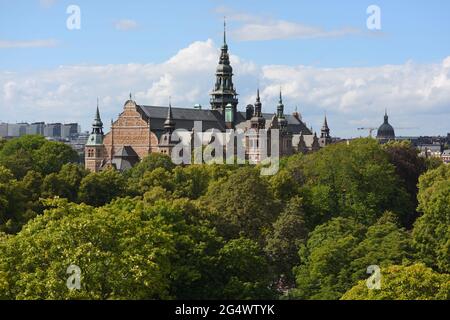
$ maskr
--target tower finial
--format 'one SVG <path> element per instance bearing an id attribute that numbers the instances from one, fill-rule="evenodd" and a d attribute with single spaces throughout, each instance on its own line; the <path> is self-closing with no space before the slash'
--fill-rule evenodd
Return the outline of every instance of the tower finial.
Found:
<path id="1" fill-rule="evenodd" d="M 129 96 L 129 100 L 132 100 L 132 94 L 130 90 Z"/>
<path id="2" fill-rule="evenodd" d="M 279 99 L 279 103 L 282 104 L 282 88 L 280 85 Z"/>
<path id="3" fill-rule="evenodd" d="M 224 45 L 226 45 L 226 16 L 224 16 Z"/>
<path id="4" fill-rule="evenodd" d="M 99 99 L 97 96 L 97 105 L 96 110 L 95 121 L 97 121 L 101 122 L 100 114 L 99 109 Z"/>

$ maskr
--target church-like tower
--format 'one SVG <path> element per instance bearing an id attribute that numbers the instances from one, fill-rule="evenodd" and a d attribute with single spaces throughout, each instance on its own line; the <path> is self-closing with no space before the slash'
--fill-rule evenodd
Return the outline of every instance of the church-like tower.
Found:
<path id="1" fill-rule="evenodd" d="M 288 123 L 285 116 L 284 111 L 284 106 L 282 98 L 282 93 L 280 88 L 279 101 L 279 102 L 277 106 L 277 113 L 278 123 L 280 128 L 283 132 L 287 130 L 287 127 Z"/>
<path id="2" fill-rule="evenodd" d="M 167 115 L 166 119 L 164 123 L 164 133 L 161 137 L 159 147 L 161 153 L 166 154 L 170 156 L 173 148 L 177 143 L 178 142 L 173 141 L 172 136 L 176 126 L 176 124 L 173 118 L 173 115 L 171 103 L 169 100 L 169 106 Z"/>
<path id="3" fill-rule="evenodd" d="M 332 139 L 330 134 L 330 130 L 328 124 L 326 115 L 325 114 L 324 123 L 321 129 L 320 145 L 323 147 L 332 143 Z"/>
<path id="4" fill-rule="evenodd" d="M 104 145 L 103 144 L 103 139 L 104 135 L 103 130 L 103 124 L 101 120 L 99 111 L 98 100 L 97 101 L 97 106 L 95 118 L 92 125 L 92 130 L 87 142 L 85 146 L 85 168 L 93 172 L 99 172 L 104 162 L 106 154 Z"/>
<path id="5" fill-rule="evenodd" d="M 228 51 L 228 46 L 226 42 L 226 24 L 224 21 L 224 41 L 223 45 L 221 49 L 221 53 L 219 63 L 216 70 L 216 82 L 213 90 L 211 94 L 211 98 L 210 102 L 212 110 L 219 110 L 222 114 L 225 120 L 225 113 L 227 105 L 231 104 L 232 108 L 232 123 L 235 124 L 236 119 L 237 107 L 238 103 L 237 94 L 235 90 L 232 77 L 233 77 L 233 70 L 231 66 Z"/>

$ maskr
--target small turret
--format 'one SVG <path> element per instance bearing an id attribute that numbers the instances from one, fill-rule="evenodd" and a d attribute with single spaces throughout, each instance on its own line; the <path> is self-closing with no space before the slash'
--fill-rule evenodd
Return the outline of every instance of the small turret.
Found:
<path id="1" fill-rule="evenodd" d="M 85 148 L 85 168 L 93 172 L 98 172 L 101 170 L 105 155 L 105 148 L 103 144 L 103 140 L 104 136 L 103 131 L 103 124 L 101 120 L 99 108 L 98 99 L 97 100 L 97 106 L 94 120 L 92 124 L 92 130 L 90 135 L 86 143 Z"/>
<path id="2" fill-rule="evenodd" d="M 167 115 L 166 119 L 164 123 L 164 127 L 167 133 L 171 133 L 174 131 L 175 127 L 175 123 L 173 119 L 173 115 L 172 110 L 171 101 L 169 101 L 169 106 Z"/>
<path id="3" fill-rule="evenodd" d="M 262 104 L 260 98 L 259 88 L 258 87 L 257 92 L 256 101 L 254 105 L 254 113 L 252 118 L 251 119 L 251 127 L 255 129 L 264 129 L 265 125 L 265 119 L 262 114 Z"/>
<path id="4" fill-rule="evenodd" d="M 284 114 L 284 106 L 282 98 L 282 93 L 280 88 L 279 98 L 279 102 L 277 108 L 277 115 L 279 127 L 283 130 L 287 127 L 287 122 L 286 118 Z"/>

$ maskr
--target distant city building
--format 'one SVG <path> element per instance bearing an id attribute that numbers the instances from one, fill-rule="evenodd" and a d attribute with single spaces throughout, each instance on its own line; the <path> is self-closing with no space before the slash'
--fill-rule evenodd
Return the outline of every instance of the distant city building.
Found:
<path id="1" fill-rule="evenodd" d="M 43 122 L 36 122 L 38 123 L 33 123 L 28 126 L 27 129 L 27 134 L 30 135 L 44 135 L 45 125 L 45 123 Z"/>
<path id="2" fill-rule="evenodd" d="M 79 125 L 76 123 L 71 123 L 67 124 L 63 124 L 62 126 L 61 133 L 61 138 L 64 139 L 69 139 L 73 137 L 77 136 L 80 131 Z"/>
<path id="3" fill-rule="evenodd" d="M 61 138 L 62 126 L 62 124 L 60 123 L 50 123 L 52 124 L 47 124 L 44 131 L 44 136 L 51 138 Z"/>
<path id="4" fill-rule="evenodd" d="M 441 154 L 441 158 L 444 163 L 449 164 L 450 164 L 450 149 L 446 149 L 448 150 L 443 150 L 445 151 Z"/>
<path id="5" fill-rule="evenodd" d="M 26 135 L 41 135 L 47 138 L 54 140 L 69 140 L 78 136 L 80 132 L 80 126 L 76 123 L 63 124 L 59 123 L 53 123 L 47 124 L 43 122 L 36 122 L 31 124 L 27 123 L 17 123 L 13 124 L 7 123 L 0 123 L 0 137 L 6 138 L 10 138 L 19 137 Z"/>
<path id="6" fill-rule="evenodd" d="M 47 124 L 43 122 L 36 122 L 34 123 L 18 123 L 14 124 L 4 123 L 0 123 L 0 138 L 4 138 L 8 139 L 15 138 L 27 135 L 39 135 L 43 136 L 48 140 L 62 142 L 72 147 L 79 155 L 79 159 L 84 159 L 84 152 L 85 144 L 90 133 L 80 133 L 80 126 L 76 123 L 63 124 L 59 123 L 55 123 Z"/>
<path id="7" fill-rule="evenodd" d="M 0 123 L 0 138 L 7 137 L 8 135 L 8 123 Z"/>

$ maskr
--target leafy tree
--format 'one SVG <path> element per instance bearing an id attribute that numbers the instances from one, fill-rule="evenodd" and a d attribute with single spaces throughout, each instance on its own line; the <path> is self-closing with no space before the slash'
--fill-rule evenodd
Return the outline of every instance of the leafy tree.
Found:
<path id="1" fill-rule="evenodd" d="M 78 197 L 80 202 L 83 202 L 89 205 L 97 206 L 101 206 L 109 202 L 115 198 L 125 195 L 126 181 L 124 177 L 118 172 L 112 169 L 108 169 L 99 173 L 91 173 L 89 174 L 81 180 Z"/>
<path id="2" fill-rule="evenodd" d="M 306 242 L 308 234 L 305 224 L 304 211 L 302 205 L 302 199 L 298 197 L 293 197 L 289 202 L 284 210 L 273 225 L 273 231 L 267 237 L 266 242 L 265 251 L 270 258 L 270 261 L 274 268 L 273 272 L 279 277 L 285 286 L 292 286 L 294 279 L 292 272 L 292 268 L 300 263 L 298 253 L 300 246 Z"/>
<path id="3" fill-rule="evenodd" d="M 78 153 L 69 146 L 65 144 L 59 142 L 47 141 L 38 149 L 33 152 L 33 158 L 39 171 L 44 175 L 60 171 L 63 165 L 69 163 L 74 163 L 78 161 Z"/>
<path id="4" fill-rule="evenodd" d="M 40 136 L 27 135 L 22 137 L 8 140 L 0 151 L 0 164 L 11 170 L 16 178 L 20 179 L 25 176 L 28 171 L 33 170 L 45 175 L 54 172 L 58 172 L 64 163 L 74 162 L 78 160 L 77 153 L 69 146 L 62 143 L 47 141 L 44 137 Z"/>
<path id="5" fill-rule="evenodd" d="M 413 205 L 395 171 L 395 167 L 389 163 L 388 155 L 377 142 L 372 139 L 357 139 L 348 144 L 341 143 L 329 146 L 315 153 L 302 158 L 302 162 L 297 169 L 307 182 L 300 194 L 304 199 L 306 212 L 313 224 L 320 224 L 336 216 L 353 217 L 364 224 L 369 225 L 374 224 L 384 211 L 389 210 L 397 214 L 403 223 L 409 219 L 409 215 L 414 211 Z"/>
<path id="6" fill-rule="evenodd" d="M 199 219 L 194 204 L 189 199 L 177 199 L 173 201 L 160 200 L 151 205 L 137 199 L 126 198 L 116 200 L 105 206 L 98 208 L 70 203 L 65 199 L 53 199 L 44 201 L 50 208 L 42 215 L 31 221 L 17 235 L 10 237 L 0 236 L 0 297 L 8 299 L 197 299 L 206 297 L 219 299 L 230 298 L 271 298 L 270 279 L 265 258 L 257 243 L 247 239 L 237 239 L 225 244 L 207 222 Z M 78 265 L 81 270 L 81 290 L 70 291 L 66 286 L 67 275 L 66 270 L 69 265 Z"/>
<path id="7" fill-rule="evenodd" d="M 268 299 L 273 298 L 273 293 L 269 288 L 271 278 L 267 262 L 262 251 L 257 242 L 244 238 L 240 238 L 229 241 L 219 252 L 219 271 L 224 279 L 224 287 L 222 288 L 223 294 L 221 298 L 226 299 Z"/>
<path id="8" fill-rule="evenodd" d="M 450 275 L 446 274 L 440 274 L 435 272 L 431 269 L 422 264 L 416 264 L 409 266 L 391 266 L 386 268 L 382 268 L 381 290 L 369 290 L 365 281 L 361 281 L 342 296 L 342 300 L 450 300 Z"/>
<path id="9" fill-rule="evenodd" d="M 409 193 L 411 201 L 416 208 L 418 204 L 417 199 L 418 186 L 417 186 L 420 175 L 425 172 L 426 166 L 424 158 L 418 156 L 418 150 L 408 141 L 404 141 L 400 142 L 393 142 L 383 145 L 384 150 L 387 152 L 389 160 L 395 167 L 395 171 L 402 181 L 406 191 Z M 409 221 L 405 221 L 406 227 L 411 227 L 414 221 L 417 217 L 417 215 L 411 215 Z"/>
<path id="10" fill-rule="evenodd" d="M 157 168 L 153 170 L 145 172 L 143 177 L 139 180 L 138 191 L 139 189 L 139 194 L 143 194 L 148 191 L 155 187 L 160 187 L 173 193 L 175 187 L 173 179 L 171 172 L 166 170 L 163 168 Z"/>
<path id="11" fill-rule="evenodd" d="M 174 244 L 166 227 L 156 220 L 142 218 L 141 213 L 128 210 L 135 206 L 129 201 L 118 202 L 106 207 L 97 209 L 84 205 L 71 204 L 64 200 L 53 200 L 47 204 L 56 206 L 32 221 L 16 236 L 8 238 L 0 243 L 0 296 L 10 299 L 153 299 L 168 298 L 168 273 L 170 269 L 168 255 L 174 252 Z M 78 265 L 81 270 L 81 290 L 69 290 L 66 286 L 67 276 L 66 271 L 70 265 Z"/>
<path id="12" fill-rule="evenodd" d="M 270 229 L 276 217 L 277 207 L 269 190 L 267 182 L 260 177 L 259 173 L 256 169 L 248 167 L 244 167 L 235 171 L 228 177 L 211 183 L 207 192 L 201 199 L 203 210 L 207 217 L 226 239 L 239 238 L 241 234 L 250 239 L 263 241 L 264 237 Z"/>
<path id="13" fill-rule="evenodd" d="M 205 194 L 208 188 L 209 183 L 211 179 L 211 173 L 207 165 L 192 165 L 185 167 L 176 167 L 173 171 L 174 196 L 179 197 L 187 197 L 191 199 L 196 199 Z"/>
<path id="14" fill-rule="evenodd" d="M 356 281 L 366 278 L 366 271 L 369 266 L 376 265 L 383 267 L 391 265 L 409 262 L 412 256 L 411 243 L 409 235 L 395 224 L 395 215 L 387 212 L 377 223 L 367 229 L 362 225 L 350 219 L 336 218 L 325 224 L 316 228 L 311 234 L 306 245 L 300 249 L 301 265 L 295 269 L 297 280 L 297 289 L 293 291 L 292 296 L 303 299 L 339 299 Z"/>
<path id="15" fill-rule="evenodd" d="M 410 234 L 403 229 L 398 227 L 396 217 L 392 213 L 386 212 L 379 220 L 376 224 L 368 228 L 365 237 L 355 248 L 351 254 L 354 259 L 350 264 L 348 271 L 348 275 L 352 283 L 364 278 L 367 276 L 366 271 L 368 266 L 377 265 L 381 267 L 386 267 L 392 265 L 409 263 L 413 258 L 413 252 Z"/>
<path id="16" fill-rule="evenodd" d="M 82 180 L 88 173 L 84 168 L 79 165 L 70 163 L 64 165 L 58 173 L 51 173 L 45 177 L 42 186 L 42 197 L 52 197 L 57 196 L 62 198 L 66 198 L 70 201 L 74 202 L 77 201 L 79 188 Z"/>
<path id="17" fill-rule="evenodd" d="M 1 137 L 0 138 L 0 152 L 1 150 L 6 143 L 6 139 L 5 139 Z"/>
<path id="18" fill-rule="evenodd" d="M 26 200 L 23 190 L 18 182 L 14 177 L 10 170 L 0 165 L 0 232 L 14 233 L 19 229 L 22 224 L 26 222 L 28 218 L 25 204 Z"/>
<path id="19" fill-rule="evenodd" d="M 351 253 L 363 238 L 366 230 L 364 226 L 352 219 L 339 217 L 331 220 L 327 223 L 316 228 L 310 235 L 306 245 L 302 246 L 299 253 L 300 257 L 300 265 L 293 270 L 296 276 L 297 288 L 290 293 L 292 297 L 300 299 L 338 299 L 347 290 L 349 285 L 346 270 L 353 260 Z"/>
<path id="20" fill-rule="evenodd" d="M 150 172 L 156 169 L 161 168 L 167 171 L 170 171 L 176 167 L 169 156 L 159 153 L 151 153 L 144 158 L 137 164 L 132 168 L 126 172 L 126 176 L 134 180 L 138 180 L 143 177 L 146 172 Z"/>
<path id="21" fill-rule="evenodd" d="M 419 259 L 429 266 L 437 269 L 442 272 L 450 273 L 450 167 L 446 166 L 442 166 L 437 169 L 428 172 L 420 178 L 419 187 L 419 210 L 424 214 L 415 222 L 413 233 L 414 246 L 417 250 Z"/>
<path id="22" fill-rule="evenodd" d="M 432 170 L 436 169 L 442 165 L 443 165 L 443 162 L 441 158 L 435 157 L 429 157 L 425 159 L 425 164 L 427 172 L 428 170 Z"/>

